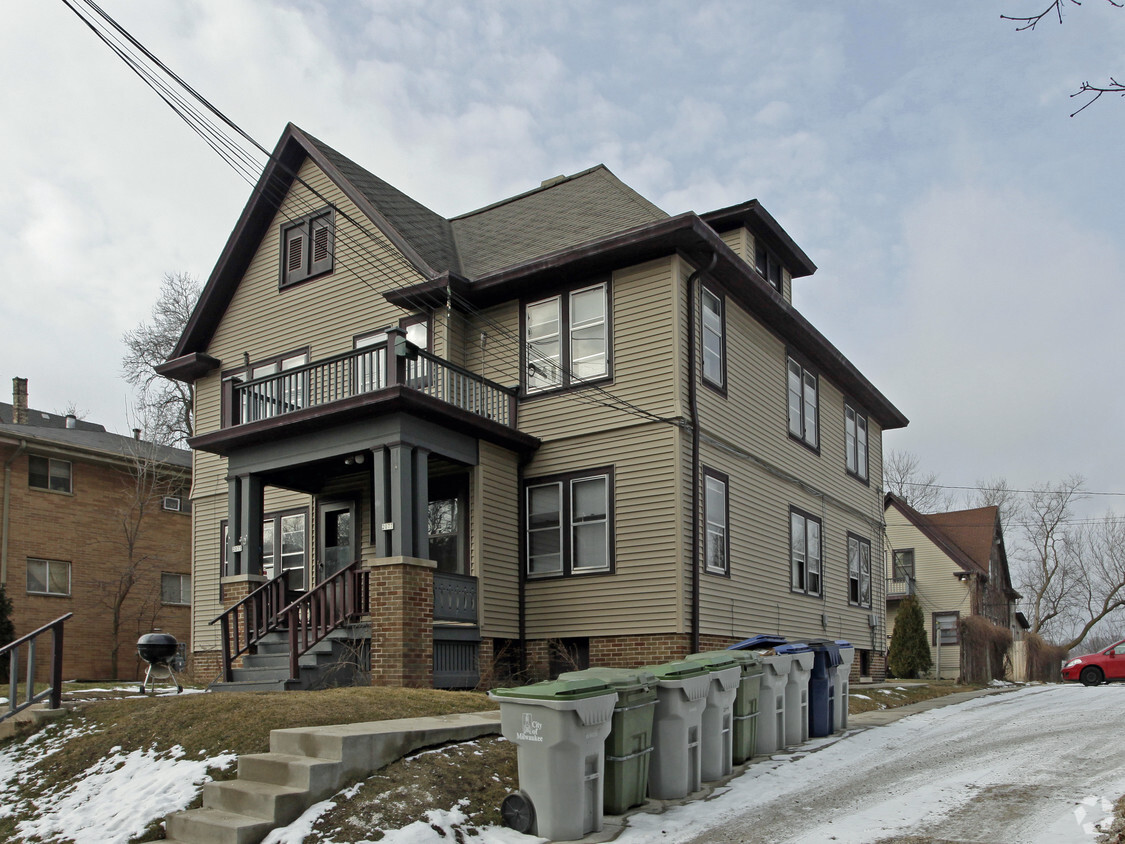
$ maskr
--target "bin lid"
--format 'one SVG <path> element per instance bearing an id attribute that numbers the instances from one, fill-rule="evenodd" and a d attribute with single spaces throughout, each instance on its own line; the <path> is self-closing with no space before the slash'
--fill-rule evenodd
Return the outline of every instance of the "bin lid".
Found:
<path id="1" fill-rule="evenodd" d="M 603 682 L 616 691 L 621 692 L 643 690 L 653 687 L 657 682 L 656 676 L 649 670 L 637 668 L 629 669 L 602 667 L 596 667 L 577 671 L 564 673 L 559 675 L 559 680 L 565 680 L 588 677 Z"/>
<path id="2" fill-rule="evenodd" d="M 846 640 L 840 639 L 835 640 L 835 644 L 841 648 L 855 648 L 852 644 Z"/>
<path id="3" fill-rule="evenodd" d="M 490 695 L 501 698 L 507 697 L 515 698 L 554 700 L 573 700 L 609 694 L 614 691 L 605 681 L 592 677 L 573 677 L 566 679 L 560 678 L 556 680 L 537 683 L 526 686 L 513 688 L 499 688 L 491 691 Z"/>
<path id="4" fill-rule="evenodd" d="M 718 652 L 732 657 L 742 666 L 743 674 L 753 674 L 761 671 L 762 662 L 762 658 L 760 654 L 756 652 L 748 650 L 727 650 Z"/>
<path id="5" fill-rule="evenodd" d="M 777 654 L 792 654 L 808 652 L 812 650 L 806 643 L 793 643 L 776 645 L 774 649 Z"/>
<path id="6" fill-rule="evenodd" d="M 735 657 L 733 653 L 728 651 L 708 651 L 689 655 L 685 659 L 692 662 L 697 662 L 707 666 L 710 671 L 715 672 L 738 666 L 741 664 Z"/>
<path id="7" fill-rule="evenodd" d="M 771 634 L 758 634 L 736 644 L 729 646 L 728 650 L 746 650 L 750 649 L 754 650 L 774 648 L 778 645 L 785 644 L 787 640 L 783 637 Z"/>
<path id="8" fill-rule="evenodd" d="M 682 660 L 657 665 L 647 666 L 641 669 L 654 675 L 658 680 L 676 680 L 689 679 L 701 676 L 709 673 L 709 669 L 703 663 Z"/>

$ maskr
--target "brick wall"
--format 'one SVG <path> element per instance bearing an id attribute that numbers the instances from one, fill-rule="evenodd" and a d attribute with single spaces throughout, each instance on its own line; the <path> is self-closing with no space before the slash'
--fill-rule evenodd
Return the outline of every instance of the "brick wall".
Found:
<path id="1" fill-rule="evenodd" d="M 370 570 L 370 586 L 372 629 L 371 652 L 371 684 L 376 685 L 432 688 L 433 665 L 433 562 L 403 557 L 378 559 L 364 563 Z"/>
<path id="2" fill-rule="evenodd" d="M 137 578 L 120 611 L 117 678 L 110 678 L 110 654 L 114 644 L 111 607 L 128 555 L 121 522 L 136 486 L 128 471 L 107 463 L 85 461 L 72 457 L 72 494 L 29 488 L 27 454 L 22 454 L 12 462 L 6 591 L 13 603 L 13 617 L 17 638 L 69 612 L 75 615 L 65 624 L 63 676 L 67 679 L 141 679 L 146 666 L 135 654 L 137 637 L 158 628 L 185 642 L 190 634 L 190 607 L 161 603 L 161 573 L 190 574 L 191 519 L 188 514 L 162 510 L 159 498 L 145 511 L 135 551 Z M 54 560 L 70 563 L 70 595 L 61 597 L 27 593 L 27 558 Z M 0 464 L 15 454 L 15 446 L 0 445 Z M 46 679 L 47 659 L 43 659 L 42 678 Z"/>

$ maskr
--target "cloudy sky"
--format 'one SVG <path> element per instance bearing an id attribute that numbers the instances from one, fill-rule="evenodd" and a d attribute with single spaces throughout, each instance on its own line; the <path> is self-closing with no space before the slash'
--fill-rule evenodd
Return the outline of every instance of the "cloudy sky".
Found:
<path id="1" fill-rule="evenodd" d="M 1065 18 L 1022 33 L 999 16 L 1040 12 L 1050 0 L 957 0 L 942 3 L 617 0 L 498 0 L 494 2 L 346 0 L 101 0 L 108 12 L 268 149 L 291 120 L 447 217 L 601 162 L 668 212 L 707 211 L 757 197 L 821 268 L 795 285 L 794 303 L 912 420 L 908 429 L 887 435 L 887 447 L 913 452 L 948 485 L 1003 475 L 1018 488 L 1080 472 L 1094 491 L 1125 492 L 1124 403 L 1116 369 L 1125 348 L 1125 167 L 1121 163 L 1125 100 L 1106 98 L 1072 119 L 1077 85 L 1125 75 L 1125 11 L 1100 0 L 1067 6 Z M 128 431 L 128 388 L 120 378 L 121 334 L 147 317 L 164 272 L 187 272 L 206 279 L 249 193 L 249 186 L 213 153 L 58 0 L 39 0 L 9 8 L 0 35 L 0 145 L 9 166 L 0 184 L 0 383 L 27 376 L 32 406 L 55 412 L 71 405 L 113 430 Z M 1125 511 L 1125 497 L 1106 497 L 1096 505 Z"/>

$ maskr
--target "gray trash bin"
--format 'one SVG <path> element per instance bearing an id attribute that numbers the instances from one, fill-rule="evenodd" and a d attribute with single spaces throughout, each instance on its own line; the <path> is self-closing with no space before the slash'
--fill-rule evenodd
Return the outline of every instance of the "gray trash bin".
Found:
<path id="1" fill-rule="evenodd" d="M 658 799 L 680 799 L 701 787 L 700 739 L 702 716 L 711 682 L 710 673 L 706 667 L 696 662 L 679 661 L 642 668 L 657 677 L 657 701 L 653 730 L 653 751 L 650 765 L 648 790 L 649 796 Z"/>
<path id="2" fill-rule="evenodd" d="M 730 774 L 733 768 L 733 730 L 734 704 L 741 678 L 741 665 L 730 651 L 712 651 L 688 655 L 687 660 L 705 665 L 710 672 L 711 681 L 701 723 L 701 776 L 703 781 L 714 781 Z"/>
<path id="3" fill-rule="evenodd" d="M 760 689 L 758 730 L 757 735 L 757 754 L 768 755 L 776 752 L 785 746 L 786 724 L 785 692 L 789 677 L 791 664 L 794 658 L 792 654 L 777 654 L 766 652 L 762 654 L 763 670 Z"/>
<path id="4" fill-rule="evenodd" d="M 850 673 L 855 654 L 854 646 L 850 642 L 842 640 L 836 640 L 836 644 L 839 648 L 840 663 L 837 667 L 836 684 L 836 706 L 834 715 L 835 729 L 838 732 L 847 728 L 850 687 Z"/>
<path id="5" fill-rule="evenodd" d="M 605 681 L 589 678 L 577 678 L 490 691 L 489 696 L 500 704 L 503 736 L 516 744 L 520 792 L 509 796 L 501 807 L 505 822 L 520 831 L 556 840 L 577 839 L 602 828 L 603 808 L 604 742 L 609 733 L 617 694 Z"/>
<path id="6" fill-rule="evenodd" d="M 791 746 L 803 743 L 809 738 L 809 681 L 815 658 L 813 651 L 803 644 L 792 643 L 779 646 L 775 649 L 778 653 L 791 656 L 790 671 L 785 690 L 785 726 L 783 746 Z"/>

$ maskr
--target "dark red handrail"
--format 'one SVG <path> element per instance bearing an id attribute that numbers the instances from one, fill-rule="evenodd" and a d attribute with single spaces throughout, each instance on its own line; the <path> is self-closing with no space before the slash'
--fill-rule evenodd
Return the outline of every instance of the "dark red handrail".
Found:
<path id="1" fill-rule="evenodd" d="M 357 560 L 325 580 L 283 610 L 289 634 L 290 679 L 297 679 L 299 674 L 299 658 L 333 631 L 370 611 L 369 571 L 361 568 Z"/>
<path id="2" fill-rule="evenodd" d="M 61 707 L 63 643 L 64 624 L 74 613 L 68 613 L 0 648 L 0 657 L 9 654 L 9 683 L 8 712 L 0 715 L 0 722 L 12 716 L 49 696 L 51 709 L 57 709 Z M 34 681 L 36 665 L 36 644 L 39 636 L 52 632 L 50 687 L 37 694 L 34 693 Z M 26 696 L 25 703 L 17 704 L 17 695 L 19 668 L 19 647 L 27 643 Z"/>
<path id="3" fill-rule="evenodd" d="M 283 571 L 212 620 L 209 624 L 221 623 L 222 666 L 224 682 L 233 681 L 233 661 L 247 652 L 269 633 L 277 630 L 282 626 L 283 610 L 286 605 L 286 572 Z"/>

